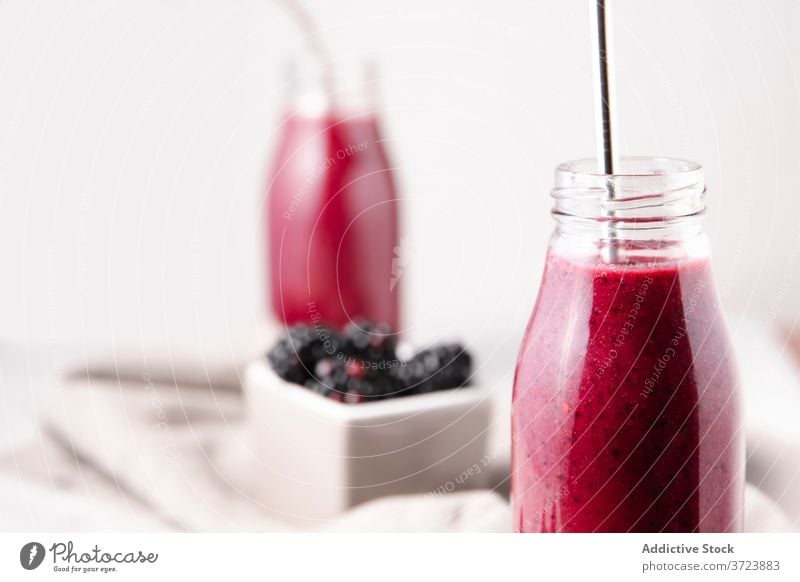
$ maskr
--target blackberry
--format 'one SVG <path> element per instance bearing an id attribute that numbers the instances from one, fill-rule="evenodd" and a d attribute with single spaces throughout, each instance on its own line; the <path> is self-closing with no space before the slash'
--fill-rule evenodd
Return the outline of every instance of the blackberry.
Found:
<path id="1" fill-rule="evenodd" d="M 460 387 L 468 384 L 472 371 L 472 360 L 471 356 L 461 344 L 447 344 L 434 349 L 437 351 L 441 367 L 438 373 L 434 375 L 434 381 L 438 388 L 443 389 Z"/>
<path id="2" fill-rule="evenodd" d="M 425 393 L 443 389 L 456 388 L 468 383 L 471 372 L 471 355 L 459 344 L 446 344 L 421 351 L 409 360 L 405 365 L 396 369 L 395 373 L 398 383 L 411 393 Z"/>
<path id="3" fill-rule="evenodd" d="M 385 370 L 369 368 L 360 385 L 366 387 L 361 390 L 365 395 L 374 400 L 397 396 L 398 386 L 393 376 L 387 374 Z"/>
<path id="4" fill-rule="evenodd" d="M 336 354 L 339 350 L 342 342 L 340 337 L 333 331 L 322 326 L 312 327 L 305 325 L 297 325 L 288 329 L 286 337 L 280 340 L 267 354 L 267 361 L 279 377 L 291 382 L 301 384 L 312 377 L 312 373 L 317 362 L 327 355 Z"/>
<path id="5" fill-rule="evenodd" d="M 323 396 L 329 396 L 331 390 L 329 386 L 324 383 L 314 379 L 310 379 L 305 382 L 304 386 L 313 392 L 314 392 Z"/>
<path id="6" fill-rule="evenodd" d="M 343 403 L 358 403 L 458 387 L 468 383 L 471 372 L 471 357 L 460 344 L 447 344 L 423 350 L 406 362 L 399 362 L 396 355 L 396 337 L 389 326 L 358 320 L 349 325 L 342 335 L 322 326 L 297 325 L 288 329 L 286 337 L 281 340 L 267 353 L 266 358 L 278 376 L 288 381 L 299 384 L 320 395 Z"/>
<path id="7" fill-rule="evenodd" d="M 347 354 L 360 359 L 372 361 L 391 361 L 396 360 L 396 352 L 397 338 L 390 326 L 382 323 L 374 324 L 365 320 L 355 320 L 347 325 L 344 331 L 344 349 Z"/>
<path id="8" fill-rule="evenodd" d="M 425 368 L 421 361 L 416 360 L 413 358 L 390 371 L 398 391 L 398 395 L 408 395 L 428 392 L 432 389 L 426 373 Z"/>
<path id="9" fill-rule="evenodd" d="M 314 376 L 318 379 L 322 379 L 330 377 L 337 373 L 343 366 L 338 362 L 342 361 L 335 358 L 324 358 L 315 363 L 314 370 Z"/>
<path id="10" fill-rule="evenodd" d="M 339 402 L 343 402 L 346 394 L 346 392 L 334 389 L 325 382 L 313 379 L 306 381 L 305 386 L 307 388 L 313 392 L 320 395 Z"/>
<path id="11" fill-rule="evenodd" d="M 367 369 L 365 364 L 363 360 L 355 359 L 349 359 L 347 362 L 345 367 L 348 377 L 359 380 L 364 378 L 367 374 Z"/>
<path id="12" fill-rule="evenodd" d="M 300 384 L 304 383 L 308 376 L 307 372 L 300 359 L 293 351 L 285 340 L 281 340 L 267 353 L 266 358 L 271 367 L 277 375 L 287 381 Z"/>
<path id="13" fill-rule="evenodd" d="M 335 358 L 322 358 L 316 365 L 314 371 L 316 380 L 323 383 L 332 390 L 338 392 L 347 392 L 349 377 L 346 370 L 346 365 L 343 359 Z"/>
<path id="14" fill-rule="evenodd" d="M 340 392 L 334 391 L 330 391 L 326 396 L 332 400 L 339 402 L 344 402 L 345 400 L 345 394 Z"/>

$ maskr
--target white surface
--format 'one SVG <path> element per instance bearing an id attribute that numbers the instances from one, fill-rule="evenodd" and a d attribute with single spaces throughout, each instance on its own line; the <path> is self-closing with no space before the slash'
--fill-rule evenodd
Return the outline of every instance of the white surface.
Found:
<path id="1" fill-rule="evenodd" d="M 287 531 L 333 525 L 330 519 L 308 516 L 313 500 L 305 499 L 306 504 L 293 513 L 268 496 L 262 503 L 252 494 L 263 478 L 253 444 L 246 433 L 242 392 L 157 383 L 138 378 L 121 381 L 99 378 L 65 378 L 61 384 L 51 387 L 42 410 L 41 433 L 10 451 L 0 451 L 0 531 L 47 531 L 69 529 L 72 519 L 76 529 L 105 530 L 171 529 L 181 531 Z M 497 519 L 484 519 L 469 507 L 494 508 L 493 515 L 508 510 L 501 496 L 485 490 L 453 496 L 421 495 L 387 499 L 388 507 L 402 505 L 404 514 L 398 517 L 398 527 L 415 527 L 421 531 L 485 531 L 497 528 Z M 380 502 L 372 505 L 379 523 L 373 523 L 370 529 L 394 530 L 394 524 L 385 520 L 386 508 Z M 365 510 L 345 528 L 356 529 L 370 511 Z M 362 405 L 377 411 L 398 411 L 395 406 Z M 403 469 L 404 455 L 387 455 Z M 375 449 L 394 442 L 371 439 Z M 350 418 L 363 424 L 366 414 L 350 414 Z M 454 412 L 454 408 L 434 407 L 433 413 Z M 472 477 L 470 485 L 479 485 L 483 476 Z M 382 493 L 396 492 L 404 488 L 385 488 Z M 430 452 L 439 455 L 442 447 L 433 446 Z M 363 453 L 363 446 L 355 446 L 351 452 Z M 427 485 L 412 477 L 413 485 Z M 344 462 L 346 471 L 355 468 Z M 424 402 L 438 399 L 419 397 Z"/>
<path id="2" fill-rule="evenodd" d="M 0 475 L 0 531 L 60 531 L 83 532 L 114 531 L 162 531 L 166 529 L 158 520 L 142 514 L 136 515 L 115 503 L 82 497 L 73 493 L 64 492 L 43 484 L 31 481 L 23 481 L 14 475 Z"/>
<path id="3" fill-rule="evenodd" d="M 299 36 L 283 13 L 269 0 L 172 0 L 165 2 L 86 0 L 6 0 L 0 4 L 0 259 L 7 282 L 0 291 L 0 338 L 70 343 L 199 346 L 237 336 L 262 314 L 260 191 L 279 113 L 282 56 L 299 49 Z M 366 50 L 378 58 L 383 74 L 388 144 L 399 168 L 411 257 L 403 279 L 413 342 L 460 336 L 474 345 L 484 362 L 497 350 L 503 368 L 511 363 L 533 302 L 551 222 L 549 193 L 555 163 L 594 153 L 587 3 L 582 0 L 533 2 L 308 0 L 335 52 Z M 725 304 L 778 321 L 793 321 L 800 307 L 800 196 L 796 161 L 800 156 L 800 4 L 791 0 L 671 1 L 618 0 L 615 13 L 621 153 L 669 155 L 698 160 L 706 165 L 717 270 Z"/>

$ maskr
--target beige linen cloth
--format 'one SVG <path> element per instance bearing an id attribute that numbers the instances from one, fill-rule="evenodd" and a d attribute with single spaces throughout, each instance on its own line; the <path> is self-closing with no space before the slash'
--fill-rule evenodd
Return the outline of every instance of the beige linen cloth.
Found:
<path id="1" fill-rule="evenodd" d="M 0 457 L 0 471 L 15 482 L 7 487 L 0 480 L 0 518 L 9 487 L 14 490 L 21 503 L 39 504 L 33 494 L 38 488 L 84 500 L 73 508 L 64 529 L 82 529 L 82 517 L 92 507 L 102 507 L 109 517 L 85 523 L 87 528 L 113 530 L 258 531 L 315 530 L 358 531 L 509 531 L 511 525 L 509 505 L 501 494 L 508 469 L 508 456 L 498 455 L 496 491 L 461 492 L 439 496 L 413 495 L 376 500 L 356 508 L 331 521 L 297 521 L 258 504 L 250 493 L 259 485 L 249 478 L 254 458 L 245 420 L 246 405 L 238 376 L 244 362 L 231 360 L 215 366 L 206 359 L 199 365 L 191 361 L 160 361 L 121 354 L 67 375 L 50 391 L 42 415 L 40 435 L 28 444 Z M 800 440 L 789 434 L 797 425 L 800 396 L 787 387 L 787 394 L 769 393 L 797 378 L 796 371 L 774 361 L 774 350 L 758 354 L 760 365 L 744 366 L 745 385 L 751 384 L 759 404 L 748 407 L 748 480 L 759 487 L 748 486 L 746 522 L 747 531 L 788 531 L 800 524 L 800 481 L 797 477 Z M 752 342 L 752 329 L 736 334 Z M 784 428 L 776 419 L 780 413 L 788 419 Z M 759 350 L 758 345 L 738 349 Z"/>
<path id="2" fill-rule="evenodd" d="M 217 366 L 187 362 L 155 362 L 118 354 L 106 364 L 89 363 L 88 370 L 69 372 L 47 396 L 40 423 L 42 431 L 31 443 L 0 457 L 0 471 L 31 487 L 44 487 L 84 497 L 87 503 L 100 504 L 116 514 L 105 529 L 159 529 L 189 531 L 276 531 L 325 529 L 359 531 L 503 531 L 509 528 L 508 505 L 501 495 L 490 491 L 466 492 L 437 497 L 419 495 L 387 499 L 360 507 L 333 521 L 301 521 L 275 512 L 257 503 L 250 494 L 258 484 L 249 479 L 253 459 L 245 415 L 245 404 L 238 377 L 241 365 Z"/>

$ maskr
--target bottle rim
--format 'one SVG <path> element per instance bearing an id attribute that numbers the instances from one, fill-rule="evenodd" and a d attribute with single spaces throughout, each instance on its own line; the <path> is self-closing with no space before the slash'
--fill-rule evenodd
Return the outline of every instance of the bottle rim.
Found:
<path id="1" fill-rule="evenodd" d="M 584 177 L 592 180 L 615 178 L 646 178 L 654 176 L 695 176 L 701 180 L 703 168 L 699 163 L 687 159 L 656 156 L 627 156 L 620 158 L 619 166 L 622 170 L 609 175 L 599 171 L 597 158 L 585 158 L 563 162 L 557 166 L 556 173 L 575 177 Z"/>
<path id="2" fill-rule="evenodd" d="M 619 165 L 620 171 L 611 175 L 599 173 L 596 160 L 588 158 L 562 163 L 556 168 L 555 187 L 551 193 L 555 203 L 552 213 L 557 221 L 588 221 L 613 223 L 620 228 L 652 228 L 662 224 L 701 218 L 705 215 L 705 188 L 702 166 L 696 162 L 675 158 L 638 156 L 621 158 Z"/>

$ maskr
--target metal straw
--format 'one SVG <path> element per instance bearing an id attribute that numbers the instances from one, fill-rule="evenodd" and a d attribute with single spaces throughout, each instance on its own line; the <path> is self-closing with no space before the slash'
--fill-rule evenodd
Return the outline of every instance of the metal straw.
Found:
<path id="1" fill-rule="evenodd" d="M 592 6 L 593 24 L 592 29 L 595 42 L 595 61 L 594 72 L 596 100 L 596 135 L 597 157 L 599 170 L 604 174 L 612 176 L 617 166 L 615 152 L 616 142 L 613 121 L 613 76 L 610 63 L 609 22 L 607 7 L 609 0 L 591 0 Z M 615 229 L 611 223 L 607 223 L 607 242 L 603 250 L 603 256 L 608 263 L 616 260 Z M 615 187 L 613 179 L 609 178 L 606 184 L 607 198 L 612 201 L 615 197 Z M 613 210 L 609 210 L 604 213 L 606 217 L 613 218 Z"/>

